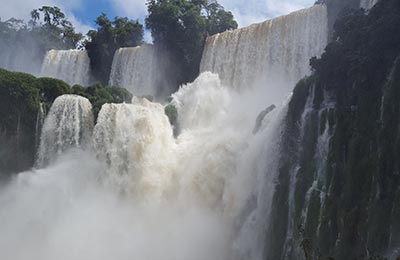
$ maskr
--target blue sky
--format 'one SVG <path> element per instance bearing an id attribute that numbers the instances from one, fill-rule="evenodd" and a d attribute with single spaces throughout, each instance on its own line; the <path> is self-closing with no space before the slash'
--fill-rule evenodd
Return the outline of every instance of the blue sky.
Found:
<path id="1" fill-rule="evenodd" d="M 110 18 L 111 17 L 118 15 L 114 8 L 110 5 L 110 1 L 104 0 L 90 0 L 83 2 L 82 6 L 72 11 L 75 16 L 80 19 L 82 23 L 88 24 L 90 25 L 94 25 L 93 21 L 98 17 L 100 13 L 104 12 L 108 14 Z"/>
<path id="2" fill-rule="evenodd" d="M 111 18 L 118 16 L 126 16 L 132 19 L 138 19 L 143 22 L 146 15 L 146 8 L 145 4 L 146 0 L 0 0 L 1 7 L 0 14 L 1 19 L 5 20 L 11 17 L 22 18 L 28 21 L 30 11 L 43 5 L 55 5 L 61 8 L 74 25 L 78 31 L 85 33 L 90 29 L 94 27 L 94 20 L 101 12 L 105 12 Z M 233 12 L 240 27 L 246 26 L 252 23 L 259 22 L 303 8 L 311 6 L 316 0 L 218 0 L 227 9 Z"/>

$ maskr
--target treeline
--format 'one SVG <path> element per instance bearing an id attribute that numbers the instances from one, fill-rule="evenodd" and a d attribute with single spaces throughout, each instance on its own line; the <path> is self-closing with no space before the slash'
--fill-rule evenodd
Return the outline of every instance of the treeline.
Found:
<path id="1" fill-rule="evenodd" d="M 108 83 L 114 53 L 118 48 L 140 46 L 143 42 L 144 29 L 146 28 L 152 33 L 153 43 L 160 52 L 169 57 L 175 68 L 172 76 L 177 85 L 191 81 L 197 77 L 202 53 L 207 36 L 227 30 L 237 28 L 237 24 L 231 12 L 227 11 L 215 0 L 147 0 L 148 14 L 143 25 L 137 20 L 133 20 L 126 17 L 116 17 L 111 21 L 104 12 L 95 20 L 97 28 L 89 31 L 85 38 L 82 34 L 75 32 L 74 28 L 63 12 L 57 7 L 44 6 L 31 12 L 31 19 L 27 22 L 13 18 L 6 21 L 0 21 L 0 67 L 15 70 L 20 70 L 36 74 L 37 65 L 33 65 L 28 61 L 37 60 L 41 61 L 48 50 L 57 49 L 85 48 L 91 60 L 91 68 L 96 80 L 104 84 Z"/>

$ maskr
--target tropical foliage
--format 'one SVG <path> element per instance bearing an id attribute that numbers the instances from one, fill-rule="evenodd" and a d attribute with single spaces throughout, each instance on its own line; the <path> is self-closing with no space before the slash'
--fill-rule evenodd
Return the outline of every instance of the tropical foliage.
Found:
<path id="1" fill-rule="evenodd" d="M 107 84 L 115 51 L 119 48 L 126 47 L 134 47 L 140 45 L 143 40 L 143 27 L 138 20 L 134 21 L 124 17 L 117 17 L 112 21 L 108 18 L 106 14 L 102 13 L 95 21 L 98 27 L 96 30 L 92 30 L 88 32 L 89 41 L 88 39 L 85 43 L 85 47 L 91 60 L 91 67 L 96 79 L 105 84 Z"/>

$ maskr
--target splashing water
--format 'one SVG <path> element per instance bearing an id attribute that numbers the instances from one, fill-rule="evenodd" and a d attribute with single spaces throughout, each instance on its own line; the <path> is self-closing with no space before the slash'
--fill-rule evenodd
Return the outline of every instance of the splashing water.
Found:
<path id="1" fill-rule="evenodd" d="M 159 104 L 153 103 L 143 98 L 138 98 L 134 97 L 132 104 L 105 104 L 102 108 L 99 115 L 98 122 L 94 130 L 93 141 L 93 146 L 99 158 L 108 162 L 110 175 L 115 176 L 114 180 L 127 191 L 133 192 L 138 196 L 154 195 L 161 199 L 163 193 L 162 188 L 166 186 L 170 178 L 170 174 L 167 170 L 173 159 L 169 153 L 173 145 L 173 138 L 172 129 L 167 117 L 164 113 L 164 108 Z"/>
<path id="2" fill-rule="evenodd" d="M 80 147 L 84 148 L 90 139 L 93 127 L 93 121 L 92 106 L 88 99 L 75 95 L 62 95 L 55 100 L 44 123 L 42 130 L 38 155 L 37 165 L 42 167 L 48 164 L 63 152 L 72 147 Z"/>
<path id="3" fill-rule="evenodd" d="M 268 202 L 264 196 L 273 191 L 273 187 L 260 184 L 273 179 L 273 172 L 265 172 L 265 165 L 271 160 L 261 160 L 276 152 L 268 148 L 277 140 L 278 128 L 283 113 L 270 113 L 265 119 L 257 135 L 252 134 L 257 113 L 263 105 L 258 103 L 254 109 L 242 110 L 238 108 L 239 101 L 253 100 L 254 93 L 240 94 L 222 85 L 215 74 L 205 73 L 195 82 L 184 87 L 173 97 L 177 107 L 182 133 L 175 139 L 162 105 L 135 97 L 132 104 L 107 104 L 103 106 L 93 133 L 92 142 L 93 152 L 80 150 L 61 153 L 47 169 L 19 174 L 0 194 L 0 206 L 8 210 L 0 212 L 0 222 L 5 225 L 0 234 L 0 253 L 8 259 L 77 259 L 169 259 L 258 259 L 261 243 L 245 243 L 248 237 L 262 237 L 262 230 L 255 228 L 266 219 L 261 218 L 267 212 Z M 71 147 L 80 147 L 82 143 L 76 134 L 82 121 L 75 120 L 84 116 L 86 100 L 68 95 L 56 100 L 46 120 L 42 137 L 41 150 L 51 155 Z M 58 144 L 52 139 L 64 142 L 50 150 L 50 143 Z"/>
<path id="4" fill-rule="evenodd" d="M 284 73 L 271 76 L 266 84 L 254 84 L 254 75 L 263 75 L 264 69 L 258 70 L 263 61 L 253 62 L 243 59 L 250 52 L 236 53 L 238 60 L 233 62 L 230 55 L 221 56 L 224 50 L 217 46 L 230 43 L 230 38 L 221 35 L 208 40 L 202 67 L 207 68 L 208 64 L 219 62 L 225 65 L 208 69 L 219 73 L 221 77 L 205 71 L 192 83 L 182 87 L 173 97 L 172 103 L 177 110 L 180 133 L 176 138 L 162 105 L 140 98 L 134 98 L 131 104 L 103 104 L 94 131 L 90 104 L 86 99 L 67 95 L 55 101 L 44 124 L 39 157 L 44 162 L 51 162 L 47 168 L 20 174 L 0 192 L 0 228 L 0 254 L 6 259 L 73 259 L 109 259 L 242 260 L 262 260 L 264 255 L 265 238 L 275 183 L 282 128 L 287 109 L 283 97 L 289 95 L 291 88 L 281 90 Z M 314 7 L 310 10 L 266 23 L 273 28 L 275 23 L 295 27 L 292 23 L 307 20 L 304 26 L 312 24 L 320 17 L 323 21 L 314 26 L 324 26 L 326 11 L 323 7 Z M 292 48 L 286 45 L 287 57 L 293 55 L 292 49 L 307 47 L 302 40 L 313 35 L 324 43 L 326 39 L 309 31 L 308 35 L 293 34 Z M 258 123 L 259 130 L 253 134 L 258 114 L 273 104 L 277 106 Z M 299 68 L 290 62 L 275 62 L 269 64 L 288 64 L 289 75 L 300 75 Z M 246 40 L 237 50 L 255 50 L 251 40 Z M 300 68 L 308 68 L 308 58 L 306 64 L 296 61 Z M 248 29 L 248 34 L 267 32 Z M 289 29 L 283 36 L 263 37 L 276 39 L 291 33 Z M 232 71 L 225 71 L 226 63 L 232 65 Z M 82 149 L 89 141 L 91 149 Z M 259 48 L 258 54 L 263 55 L 265 49 Z M 241 35 L 236 31 L 225 34 Z M 274 57 L 263 57 L 264 61 Z M 278 71 L 283 67 L 276 65 Z"/>

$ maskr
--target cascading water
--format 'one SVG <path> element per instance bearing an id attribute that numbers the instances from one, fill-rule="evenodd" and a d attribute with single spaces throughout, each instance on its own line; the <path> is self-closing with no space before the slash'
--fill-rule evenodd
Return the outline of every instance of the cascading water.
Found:
<path id="1" fill-rule="evenodd" d="M 263 260 L 280 155 L 281 135 L 287 110 L 285 98 L 293 88 L 288 85 L 308 73 L 308 58 L 321 54 L 327 39 L 326 9 L 322 5 L 257 25 L 208 38 L 201 69 L 218 73 L 203 72 L 194 82 L 183 87 L 173 95 L 171 104 L 177 111 L 180 134 L 176 137 L 161 104 L 154 103 L 142 98 L 134 98 L 131 104 L 106 104 L 102 107 L 92 134 L 93 120 L 90 103 L 84 98 L 68 95 L 58 98 L 54 103 L 44 123 L 39 154 L 39 165 L 45 165 L 57 158 L 48 168 L 19 175 L 4 193 L 0 193 L 0 207 L 8 209 L 0 213 L 0 223 L 6 223 L 7 227 L 0 235 L 0 250 L 9 259 L 26 259 L 27 255 L 34 259 L 140 259 L 159 260 L 163 259 L 190 260 Z M 144 75 L 151 75 L 150 65 L 140 65 L 139 59 L 131 58 L 150 46 L 119 50 L 114 60 L 111 84 L 128 84 L 135 95 L 154 93 L 140 92 L 140 85 L 152 89 L 149 79 L 139 79 Z M 90 140 L 92 149 L 68 152 L 68 148 L 84 148 Z M 17 245 L 24 250 L 16 250 L 12 245 Z M 27 220 L 24 210 L 31 213 Z M 116 83 L 120 79 L 127 83 Z M 144 82 L 137 85 L 130 82 Z"/>
<path id="2" fill-rule="evenodd" d="M 134 97 L 131 104 L 104 104 L 101 110 L 94 130 L 93 139 L 93 147 L 99 158 L 107 162 L 109 166 L 109 173 L 121 188 L 127 191 L 143 197 L 147 195 L 152 196 L 156 191 L 158 199 L 162 199 L 163 189 L 169 181 L 171 173 L 166 170 L 171 168 L 172 161 L 169 154 L 173 145 L 173 139 L 172 128 L 165 113 L 162 105 L 151 102 L 144 98 L 138 98 Z"/>
<path id="3" fill-rule="evenodd" d="M 92 133 L 94 118 L 93 120 L 92 106 L 88 99 L 74 95 L 64 95 L 57 98 L 54 102 L 44 122 L 41 135 L 38 156 L 37 165 L 42 167 L 48 164 L 63 152 L 72 147 L 84 147 L 88 142 Z"/>
<path id="4" fill-rule="evenodd" d="M 40 76 L 45 77 L 51 77 L 63 80 L 64 81 L 71 85 L 78 84 L 85 86 L 90 85 L 90 61 L 88 55 L 86 51 L 78 50 L 51 50 L 47 52 L 47 53 L 43 61 Z"/>
<path id="5" fill-rule="evenodd" d="M 93 152 L 98 159 L 93 158 L 90 151 L 67 153 L 58 157 L 56 162 L 45 169 L 19 175 L 6 192 L 0 195 L 0 205 L 10 209 L 0 214 L 1 223 L 6 223 L 7 227 L 0 235 L 0 250 L 10 259 L 23 259 L 29 255 L 33 259 L 97 259 L 107 259 L 111 257 L 118 259 L 138 258 L 151 259 L 209 259 L 213 260 L 230 259 L 258 259 L 263 242 L 246 243 L 247 238 L 255 236 L 262 239 L 264 229 L 257 229 L 259 222 L 264 219 L 269 202 L 263 197 L 274 191 L 272 186 L 261 184 L 273 179 L 273 154 L 278 151 L 271 148 L 279 137 L 279 130 L 285 111 L 278 108 L 265 117 L 257 134 L 253 135 L 255 119 L 264 106 L 262 98 L 257 99 L 254 92 L 238 93 L 222 85 L 217 75 L 206 73 L 174 94 L 172 103 L 176 106 L 182 132 L 177 138 L 173 138 L 172 129 L 161 105 L 141 98 L 134 98 L 132 104 L 105 104 L 100 112 L 92 137 Z M 67 95 L 58 98 L 52 106 L 43 128 L 41 151 L 45 159 L 69 147 L 82 146 L 82 140 L 77 134 L 90 135 L 91 127 L 89 117 L 90 105 L 82 98 Z M 21 225 L 28 222 L 25 214 L 21 214 L 21 210 L 29 210 L 30 225 Z M 271 166 L 271 173 L 265 174 L 265 164 Z M 249 104 L 249 110 L 240 109 L 241 104 Z M 15 250 L 16 240 L 23 250 Z M 10 235 L 18 227 L 23 231 Z M 272 160 L 261 160 L 268 155 Z M 88 240 L 88 234 L 97 238 Z M 73 252 L 61 248 L 74 248 Z M 17 234 L 23 234 L 23 239 Z"/>
<path id="6" fill-rule="evenodd" d="M 39 107 L 36 119 L 35 134 L 35 145 L 36 149 L 39 147 L 40 143 L 40 136 L 44 122 L 46 114 L 45 107 L 43 103 L 40 103 L 40 107 Z"/>
<path id="7" fill-rule="evenodd" d="M 210 71 L 219 74 L 223 83 L 238 89 L 242 89 L 259 85 L 264 85 L 281 100 L 290 92 L 297 81 L 310 72 L 309 61 L 310 57 L 321 55 L 327 43 L 328 37 L 328 22 L 327 9 L 325 5 L 316 5 L 310 8 L 298 11 L 293 13 L 244 28 L 215 35 L 208 38 L 206 44 L 200 71 Z"/>
<path id="8" fill-rule="evenodd" d="M 166 90 L 162 88 L 161 82 L 165 84 L 165 78 L 161 70 L 162 58 L 153 45 L 144 44 L 144 45 L 132 48 L 122 48 L 117 50 L 114 56 L 110 78 L 109 85 L 113 85 L 123 87 L 127 89 L 136 96 L 152 95 L 156 97 L 166 93 L 161 93 Z"/>

